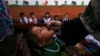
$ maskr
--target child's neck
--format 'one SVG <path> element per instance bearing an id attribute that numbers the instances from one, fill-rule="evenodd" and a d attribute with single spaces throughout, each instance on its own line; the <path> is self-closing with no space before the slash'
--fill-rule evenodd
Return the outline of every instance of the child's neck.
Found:
<path id="1" fill-rule="evenodd" d="M 50 45 L 54 43 L 54 39 L 49 39 L 51 40 L 47 41 L 47 45 Z"/>

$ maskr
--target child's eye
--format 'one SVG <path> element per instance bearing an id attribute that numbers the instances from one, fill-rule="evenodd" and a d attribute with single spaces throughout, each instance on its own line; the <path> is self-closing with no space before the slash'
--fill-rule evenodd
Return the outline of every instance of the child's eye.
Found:
<path id="1" fill-rule="evenodd" d="M 48 31 L 51 31 L 51 29 L 48 29 Z"/>
<path id="2" fill-rule="evenodd" d="M 48 27 L 47 29 L 48 31 L 52 30 L 52 28 Z"/>
<path id="3" fill-rule="evenodd" d="M 39 32 L 43 31 L 41 30 L 43 29 L 39 29 Z"/>

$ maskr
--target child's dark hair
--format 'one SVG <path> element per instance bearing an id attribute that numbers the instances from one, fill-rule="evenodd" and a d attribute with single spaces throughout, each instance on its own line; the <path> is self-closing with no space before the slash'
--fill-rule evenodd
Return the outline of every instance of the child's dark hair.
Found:
<path id="1" fill-rule="evenodd" d="M 33 33 L 32 32 L 32 28 L 35 26 L 33 26 L 28 30 L 27 35 L 27 44 L 30 50 L 30 54 L 33 56 L 35 55 L 36 56 L 40 56 L 40 53 L 33 49 L 34 48 L 38 50 L 39 51 L 41 51 L 41 49 L 42 48 L 38 47 L 38 42 L 39 42 L 36 37 L 38 37 Z"/>
<path id="2" fill-rule="evenodd" d="M 66 12 L 65 14 L 70 14 Z"/>
<path id="3" fill-rule="evenodd" d="M 49 17 L 51 16 L 50 13 L 50 12 L 46 12 L 45 14 L 45 18 L 48 13 Z"/>
<path id="4" fill-rule="evenodd" d="M 59 18 L 59 16 L 58 15 L 54 15 L 54 20 L 58 20 L 55 18 Z"/>
<path id="5" fill-rule="evenodd" d="M 30 12 L 30 16 L 31 16 L 35 14 L 34 12 Z"/>
<path id="6" fill-rule="evenodd" d="M 45 14 L 50 14 L 50 12 L 46 12 Z"/>
<path id="7" fill-rule="evenodd" d="M 20 16 L 21 18 L 24 14 L 25 16 L 24 12 L 20 12 Z"/>
<path id="8" fill-rule="evenodd" d="M 32 32 L 32 28 L 34 27 L 32 27 L 28 30 L 27 35 L 27 40 L 30 46 L 31 44 L 31 47 L 38 47 L 38 42 L 39 42 L 36 37 L 38 37 L 33 33 Z"/>

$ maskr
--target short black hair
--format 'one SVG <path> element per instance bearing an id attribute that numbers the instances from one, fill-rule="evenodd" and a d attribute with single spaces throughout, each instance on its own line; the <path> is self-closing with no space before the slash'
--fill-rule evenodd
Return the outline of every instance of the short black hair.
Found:
<path id="1" fill-rule="evenodd" d="M 50 12 L 46 12 L 45 14 L 50 14 Z"/>
<path id="2" fill-rule="evenodd" d="M 59 16 L 58 15 L 54 15 L 54 18 L 59 18 Z"/>
<path id="3" fill-rule="evenodd" d="M 50 13 L 50 12 L 45 12 L 45 18 L 48 13 L 49 17 L 51 16 Z"/>
<path id="4" fill-rule="evenodd" d="M 66 12 L 65 14 L 70 14 Z"/>
<path id="5" fill-rule="evenodd" d="M 30 12 L 30 16 L 36 14 L 34 12 Z"/>
<path id="6" fill-rule="evenodd" d="M 21 18 L 24 14 L 25 16 L 24 12 L 20 12 L 20 16 Z"/>
<path id="7" fill-rule="evenodd" d="M 36 51 L 32 48 L 34 48 L 40 51 L 41 49 L 38 45 L 39 41 L 37 40 L 36 35 L 32 33 L 32 28 L 35 26 L 33 26 L 29 29 L 28 29 L 26 41 L 27 41 L 27 45 L 29 48 L 31 56 L 32 55 L 40 56 L 40 54 Z"/>
<path id="8" fill-rule="evenodd" d="M 28 28 L 27 36 L 27 40 L 28 44 L 32 47 L 36 47 L 37 49 L 38 45 L 39 41 L 38 42 L 37 36 L 33 33 L 32 32 L 32 28 L 35 26 L 32 26 L 29 30 Z"/>

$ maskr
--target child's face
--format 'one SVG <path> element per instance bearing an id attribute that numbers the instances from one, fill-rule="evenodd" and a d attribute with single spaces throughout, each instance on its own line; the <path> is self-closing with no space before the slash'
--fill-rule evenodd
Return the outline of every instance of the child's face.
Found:
<path id="1" fill-rule="evenodd" d="M 68 14 L 64 14 L 66 15 L 64 16 L 68 18 L 70 16 Z"/>
<path id="2" fill-rule="evenodd" d="M 54 31 L 53 30 L 49 30 L 45 27 L 36 27 L 38 26 L 32 28 L 32 33 L 36 35 L 38 40 L 40 41 L 39 45 L 42 46 L 48 45 L 47 44 L 47 42 L 52 39 L 54 38 L 52 38 L 54 34 Z"/>
<path id="3" fill-rule="evenodd" d="M 33 14 L 30 16 L 33 18 L 35 18 L 35 15 Z"/>
<path id="4" fill-rule="evenodd" d="M 52 37 L 53 37 L 54 33 L 54 31 L 49 29 L 45 27 L 36 27 L 38 26 L 34 27 L 33 26 L 32 33 L 36 35 L 38 39 L 48 39 Z"/>
<path id="5" fill-rule="evenodd" d="M 24 16 L 26 15 L 22 15 L 22 18 L 26 17 Z"/>
<path id="6" fill-rule="evenodd" d="M 50 14 L 46 14 L 45 17 L 48 18 L 50 17 Z"/>

